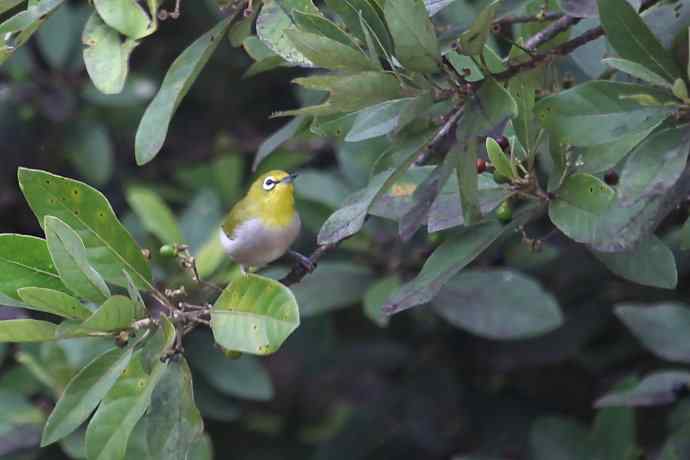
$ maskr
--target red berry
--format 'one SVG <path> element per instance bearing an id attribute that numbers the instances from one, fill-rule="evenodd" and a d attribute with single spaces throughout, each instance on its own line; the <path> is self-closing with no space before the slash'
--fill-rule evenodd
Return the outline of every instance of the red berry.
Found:
<path id="1" fill-rule="evenodd" d="M 504 152 L 508 152 L 510 145 L 508 138 L 505 136 L 499 136 L 496 140 L 496 141 L 503 150 Z"/>
<path id="2" fill-rule="evenodd" d="M 477 159 L 476 162 L 476 169 L 478 174 L 480 174 L 486 171 L 487 167 L 486 161 L 483 159 Z"/>
<path id="3" fill-rule="evenodd" d="M 609 170 L 604 177 L 604 180 L 606 184 L 614 186 L 618 184 L 619 180 L 619 175 L 613 170 Z"/>

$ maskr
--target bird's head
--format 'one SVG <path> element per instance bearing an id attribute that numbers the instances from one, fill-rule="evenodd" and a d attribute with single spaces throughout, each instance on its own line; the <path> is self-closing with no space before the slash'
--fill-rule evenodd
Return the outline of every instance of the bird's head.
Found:
<path id="1" fill-rule="evenodd" d="M 274 170 L 263 174 L 257 178 L 250 188 L 248 195 L 249 200 L 255 204 L 260 204 L 273 210 L 278 211 L 285 207 L 292 209 L 294 202 L 294 187 L 293 182 L 297 175 L 288 173 L 280 170 Z"/>

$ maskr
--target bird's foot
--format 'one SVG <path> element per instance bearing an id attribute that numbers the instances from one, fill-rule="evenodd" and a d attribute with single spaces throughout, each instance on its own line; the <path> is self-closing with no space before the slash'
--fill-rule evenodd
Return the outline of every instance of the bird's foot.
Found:
<path id="1" fill-rule="evenodd" d="M 307 257 L 294 250 L 289 250 L 288 255 L 294 259 L 307 273 L 313 272 L 316 268 L 317 264 Z"/>

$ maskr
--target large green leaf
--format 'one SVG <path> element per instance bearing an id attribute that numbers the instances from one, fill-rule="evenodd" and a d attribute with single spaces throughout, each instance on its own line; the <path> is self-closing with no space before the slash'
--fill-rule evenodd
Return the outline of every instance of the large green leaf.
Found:
<path id="1" fill-rule="evenodd" d="M 34 342 L 51 341 L 56 339 L 56 332 L 57 328 L 55 324 L 46 321 L 27 319 L 15 319 L 11 320 L 4 320 L 0 321 L 0 342 Z"/>
<path id="2" fill-rule="evenodd" d="M 479 222 L 482 217 L 478 196 L 478 175 L 476 165 L 478 154 L 478 139 L 473 136 L 463 138 L 462 142 L 458 142 L 448 155 L 454 155 L 457 161 L 456 168 L 456 175 L 464 225 L 473 225 Z"/>
<path id="3" fill-rule="evenodd" d="M 629 133 L 609 142 L 583 147 L 579 147 L 574 150 L 577 157 L 578 170 L 581 172 L 593 173 L 592 174 L 606 171 L 614 167 L 643 140 L 657 127 L 658 124 L 645 130 L 635 131 Z"/>
<path id="4" fill-rule="evenodd" d="M 486 79 L 475 96 L 471 98 L 466 102 L 463 116 L 459 121 L 457 135 L 458 139 L 463 139 L 469 136 L 480 136 L 489 135 L 493 129 L 501 123 L 518 115 L 518 107 L 517 103 L 511 94 L 498 82 L 492 79 Z"/>
<path id="5" fill-rule="evenodd" d="M 127 329 L 137 318 L 137 313 L 139 310 L 135 302 L 128 298 L 120 295 L 116 295 L 111 297 L 102 305 L 88 318 L 81 324 L 81 327 L 90 330 L 107 332 Z"/>
<path id="6" fill-rule="evenodd" d="M 119 221 L 105 196 L 95 189 L 78 181 L 66 178 L 38 170 L 20 168 L 18 173 L 20 186 L 39 223 L 43 224 L 44 216 L 49 215 L 57 217 L 79 233 L 88 251 L 89 262 L 107 281 L 120 286 L 126 286 L 127 281 L 121 272 L 126 269 L 132 276 L 137 287 L 147 290 L 151 288 L 151 269 L 131 235 Z"/>
<path id="7" fill-rule="evenodd" d="M 535 96 L 536 90 L 539 86 L 539 80 L 533 75 L 529 73 L 524 73 L 510 79 L 508 87 L 509 91 L 517 103 L 518 109 L 518 116 L 514 119 L 513 124 L 518 140 L 528 153 L 532 155 L 536 152 L 536 144 L 538 133 L 538 126 L 534 116 Z"/>
<path id="8" fill-rule="evenodd" d="M 414 279 L 403 285 L 401 289 L 388 299 L 383 308 L 386 313 L 393 314 L 430 301 L 450 279 L 477 257 L 502 235 L 510 232 L 529 221 L 535 213 L 535 207 L 528 206 L 516 213 L 512 221 L 507 226 L 493 220 L 471 227 L 467 227 L 453 233 L 429 256 L 420 272 Z"/>
<path id="9" fill-rule="evenodd" d="M 495 0 L 482 9 L 468 29 L 461 34 L 458 40 L 459 50 L 462 54 L 469 55 L 478 55 L 482 52 L 490 34 L 491 28 L 496 12 L 497 7 L 500 0 Z"/>
<path id="10" fill-rule="evenodd" d="M 518 272 L 507 270 L 470 270 L 458 274 L 446 284 L 432 301 L 435 311 L 453 325 L 489 339 L 517 339 L 538 336 L 557 328 L 562 324 L 563 318 L 556 299 L 531 278 Z"/>
<path id="11" fill-rule="evenodd" d="M 621 173 L 618 193 L 621 205 L 629 206 L 640 200 L 664 194 L 673 186 L 683 173 L 690 148 L 688 125 L 659 131 L 650 136 L 639 144 L 628 157 Z"/>
<path id="12" fill-rule="evenodd" d="M 358 113 L 351 128 L 345 138 L 345 142 L 357 142 L 385 135 L 401 128 L 410 120 L 405 120 L 405 116 L 408 111 L 414 110 L 416 114 L 430 106 L 433 102 L 427 92 L 423 94 L 415 97 L 397 99 L 388 101 L 366 108 Z"/>
<path id="13" fill-rule="evenodd" d="M 687 332 L 690 328 L 690 310 L 687 305 L 676 303 L 661 303 L 653 305 L 618 305 L 615 309 L 615 313 L 621 320 L 642 343 L 648 349 L 660 357 L 672 361 L 690 363 L 690 337 Z"/>
<path id="14" fill-rule="evenodd" d="M 299 326 L 300 320 L 297 302 L 290 289 L 278 282 L 258 275 L 247 275 L 236 278 L 223 292 L 216 302 L 211 314 L 211 326 L 216 342 L 226 349 L 261 355 L 270 354 L 277 351 L 290 334 Z"/>
<path id="15" fill-rule="evenodd" d="M 19 296 L 28 308 L 38 311 L 49 313 L 69 319 L 83 320 L 93 313 L 86 307 L 80 303 L 78 299 L 62 292 L 56 290 L 38 287 L 25 287 L 17 290 Z"/>
<path id="16" fill-rule="evenodd" d="M 140 122 L 135 139 L 135 153 L 137 164 L 142 165 L 148 163 L 158 154 L 164 143 L 172 117 L 185 96 L 219 44 L 229 26 L 232 16 L 221 21 L 212 29 L 200 37 L 187 48 L 177 57 L 168 70 L 158 92 L 147 108 Z"/>
<path id="17" fill-rule="evenodd" d="M 95 87 L 104 94 L 118 94 L 123 90 L 129 70 L 129 59 L 132 52 L 139 43 L 134 40 L 121 40 L 119 33 L 104 23 L 98 14 L 94 12 L 85 25 L 82 36 L 82 42 L 86 45 L 82 52 L 87 71 Z"/>
<path id="18" fill-rule="evenodd" d="M 174 337 L 174 332 L 169 322 L 164 322 L 164 326 L 158 330 L 154 336 L 147 341 L 143 349 L 136 352 L 125 369 L 105 397 L 89 423 L 86 433 L 86 447 L 88 460 L 123 460 L 130 435 L 133 430 L 150 405 L 151 395 L 163 374 L 166 366 L 160 359 L 161 355 L 170 345 Z"/>
<path id="19" fill-rule="evenodd" d="M 310 60 L 314 65 L 325 68 L 335 70 L 351 71 L 370 70 L 376 70 L 377 67 L 368 59 L 364 53 L 359 50 L 318 34 L 306 32 L 299 30 L 286 30 L 285 34 L 299 52 Z"/>
<path id="20" fill-rule="evenodd" d="M 78 233 L 58 218 L 51 216 L 45 216 L 44 225 L 48 247 L 54 264 L 64 284 L 73 292 L 80 297 L 98 303 L 103 301 L 110 296 L 110 290 L 100 274 L 89 264 L 86 248 Z"/>
<path id="21" fill-rule="evenodd" d="M 671 89 L 671 84 L 662 77 L 641 64 L 626 59 L 618 58 L 608 58 L 601 61 L 617 70 L 621 71 L 630 75 L 633 77 L 664 88 Z"/>
<path id="22" fill-rule="evenodd" d="M 411 70 L 429 73 L 436 71 L 441 57 L 438 41 L 432 24 L 422 0 L 399 0 L 388 2 L 384 5 L 385 19 L 393 39 L 396 56 L 402 65 Z"/>
<path id="23" fill-rule="evenodd" d="M 366 26 L 377 41 L 376 46 L 386 53 L 393 53 L 393 48 L 392 39 L 384 21 L 380 9 L 375 0 L 325 0 L 326 5 L 340 17 L 349 30 L 362 42 L 368 42 Z"/>
<path id="24" fill-rule="evenodd" d="M 641 64 L 653 72 L 666 78 L 669 82 L 673 82 L 680 74 L 678 67 L 670 54 L 665 50 L 634 9 L 626 0 L 598 0 L 599 15 L 609 43 L 621 57 Z"/>
<path id="25" fill-rule="evenodd" d="M 631 388 L 625 389 L 615 389 L 598 399 L 595 403 L 595 407 L 623 406 L 636 407 L 653 406 L 671 403 L 677 399 L 676 391 L 679 386 L 690 385 L 690 373 L 683 370 L 666 370 L 662 371 L 658 371 L 644 377 L 638 384 Z"/>
<path id="26" fill-rule="evenodd" d="M 140 39 L 151 33 L 155 30 L 153 22 L 142 6 L 135 0 L 93 0 L 93 4 L 98 14 L 106 24 L 128 37 L 134 39 Z"/>
<path id="27" fill-rule="evenodd" d="M 290 17 L 283 9 L 276 0 L 269 0 L 264 3 L 256 22 L 256 27 L 257 35 L 262 42 L 276 54 L 289 63 L 307 67 L 313 67 L 311 61 L 296 49 L 291 40 L 287 37 L 286 31 L 295 29 L 294 23 Z"/>
<path id="28" fill-rule="evenodd" d="M 182 358 L 171 363 L 166 367 L 162 376 L 152 395 L 150 410 L 146 418 L 147 436 L 149 449 L 152 459 L 167 460 L 186 460 L 193 443 L 202 434 L 204 425 L 199 412 L 195 404 L 192 385 L 192 376 L 186 359 Z"/>
<path id="29" fill-rule="evenodd" d="M 46 446 L 64 438 L 78 428 L 89 416 L 109 391 L 116 381 L 127 367 L 132 357 L 133 347 L 123 349 L 115 348 L 105 352 L 94 359 L 77 373 L 70 381 L 49 417 L 44 428 L 40 446 Z"/>
<path id="30" fill-rule="evenodd" d="M 157 193 L 148 188 L 137 186 L 132 186 L 127 189 L 126 197 L 128 203 L 139 219 L 147 230 L 158 237 L 163 243 L 183 243 L 183 237 L 175 219 L 174 215 L 170 209 Z"/>
<path id="31" fill-rule="evenodd" d="M 535 114 L 542 124 L 560 138 L 562 142 L 576 146 L 589 146 L 613 141 L 624 135 L 649 129 L 664 119 L 673 111 L 673 107 L 665 104 L 674 102 L 665 91 L 648 86 L 608 81 L 590 81 L 558 94 L 541 99 L 535 106 Z M 635 99 L 639 97 L 650 98 L 659 103 L 645 105 Z"/>
<path id="32" fill-rule="evenodd" d="M 561 231 L 574 240 L 580 242 L 589 242 L 595 239 L 597 224 L 601 215 L 611 206 L 616 193 L 602 181 L 593 176 L 581 173 L 568 176 L 556 194 L 556 198 L 549 203 L 549 215 L 552 221 Z"/>
<path id="33" fill-rule="evenodd" d="M 653 235 L 649 238 L 642 240 L 638 247 L 629 251 L 608 253 L 597 252 L 593 254 L 614 273 L 624 278 L 639 284 L 668 289 L 676 289 L 678 277 L 675 259 L 672 251 L 658 238 Z"/>
<path id="34" fill-rule="evenodd" d="M 68 292 L 61 280 L 54 266 L 45 241 L 39 238 L 25 235 L 9 234 L 0 234 L 0 293 L 16 300 L 20 299 L 16 289 L 27 287 L 41 287 Z"/>
<path id="35" fill-rule="evenodd" d="M 401 145 L 395 143 L 390 147 L 401 158 L 401 162 L 394 168 L 389 169 L 372 178 L 368 186 L 348 197 L 342 207 L 329 217 L 320 230 L 317 239 L 319 244 L 335 243 L 354 234 L 360 230 L 373 203 L 399 178 L 405 173 L 416 157 L 417 152 L 430 140 L 430 136 L 421 136 L 408 141 Z"/>

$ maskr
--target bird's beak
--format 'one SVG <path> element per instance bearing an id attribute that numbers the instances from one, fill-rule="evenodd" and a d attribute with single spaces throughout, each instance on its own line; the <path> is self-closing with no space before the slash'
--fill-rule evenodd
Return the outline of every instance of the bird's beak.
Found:
<path id="1" fill-rule="evenodd" d="M 286 183 L 290 183 L 294 181 L 298 176 L 298 174 L 294 173 L 292 173 L 282 179 L 281 182 Z"/>

